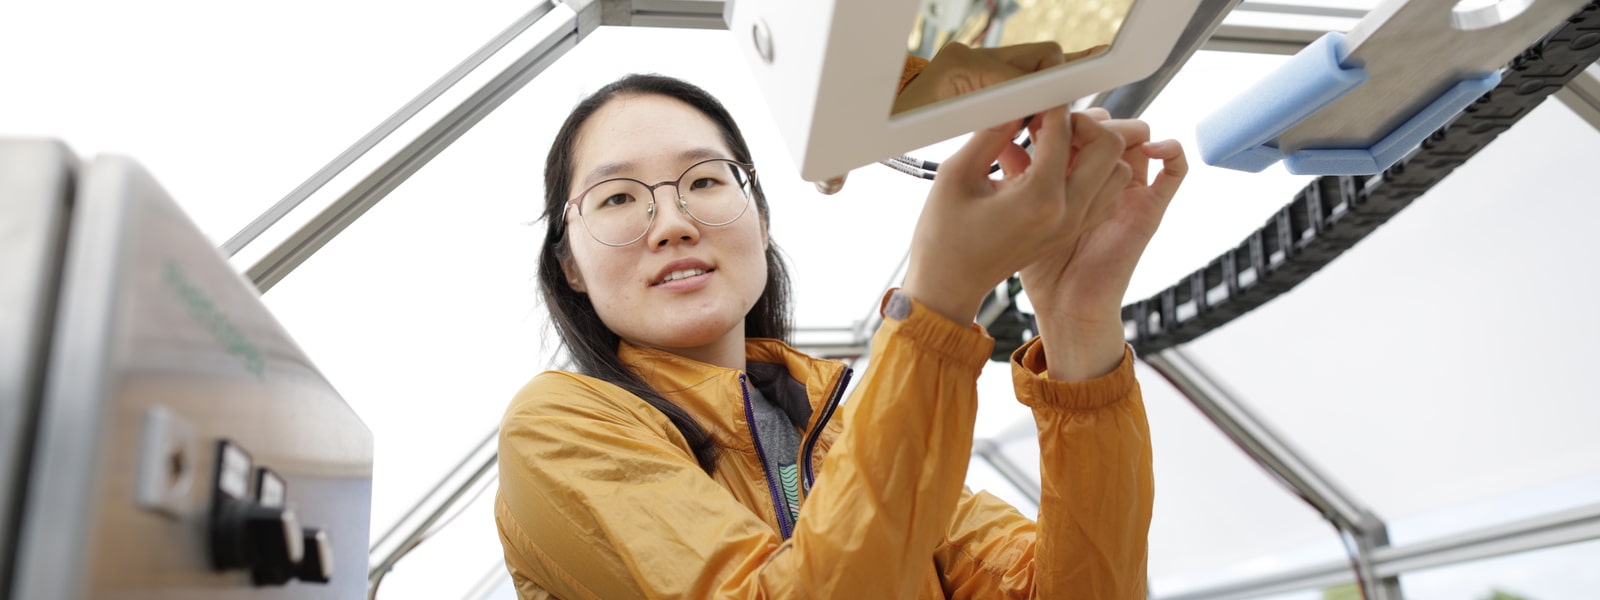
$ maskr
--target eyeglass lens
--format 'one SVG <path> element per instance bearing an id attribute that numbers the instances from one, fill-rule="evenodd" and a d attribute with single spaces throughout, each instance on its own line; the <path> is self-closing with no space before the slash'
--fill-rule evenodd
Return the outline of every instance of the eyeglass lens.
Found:
<path id="1" fill-rule="evenodd" d="M 604 244 L 624 245 L 636 240 L 647 232 L 653 218 L 653 210 L 662 210 L 653 206 L 651 188 L 638 181 L 620 178 L 605 181 L 591 188 L 580 201 L 580 214 L 591 233 Z M 743 166 L 730 160 L 702 161 L 689 168 L 676 182 L 677 193 L 682 197 L 685 210 L 695 220 L 707 226 L 719 226 L 728 224 L 740 217 L 747 207 L 750 175 Z"/>

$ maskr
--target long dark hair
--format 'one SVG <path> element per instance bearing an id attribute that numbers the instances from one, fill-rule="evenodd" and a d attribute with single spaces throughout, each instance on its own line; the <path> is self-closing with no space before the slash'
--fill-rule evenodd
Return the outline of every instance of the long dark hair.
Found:
<path id="1" fill-rule="evenodd" d="M 700 466 L 709 473 L 714 470 L 717 455 L 710 435 L 692 416 L 660 394 L 621 362 L 617 354 L 620 338 L 602 322 L 587 295 L 571 289 L 562 266 L 572 258 L 564 216 L 573 177 L 574 149 L 580 128 L 598 109 L 619 96 L 662 95 L 687 103 L 716 123 L 734 160 L 753 164 L 750 150 L 732 117 L 718 100 L 700 88 L 675 78 L 650 74 L 635 74 L 619 79 L 584 99 L 574 108 L 557 135 L 547 157 L 544 179 L 546 206 L 543 217 L 548 225 L 540 256 L 538 275 L 542 296 L 561 341 L 580 373 L 608 381 L 630 392 L 666 415 L 687 440 Z M 789 274 L 776 244 L 769 243 L 765 252 L 767 279 L 765 289 L 745 318 L 745 336 L 788 340 L 791 329 Z M 752 194 L 762 220 L 763 231 L 768 230 L 768 206 L 758 177 L 754 182 Z"/>

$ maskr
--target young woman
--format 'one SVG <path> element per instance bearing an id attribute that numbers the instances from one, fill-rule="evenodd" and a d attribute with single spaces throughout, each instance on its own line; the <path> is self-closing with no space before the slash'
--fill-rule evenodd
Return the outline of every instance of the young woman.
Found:
<path id="1" fill-rule="evenodd" d="M 1135 264 L 1187 170 L 1176 142 L 1149 143 L 1144 124 L 1055 109 L 1032 118 L 1033 155 L 1012 143 L 1020 121 L 978 133 L 942 167 L 918 222 L 905 286 L 886 295 L 869 365 L 848 402 L 839 398 L 852 374 L 844 365 L 803 355 L 783 343 L 789 332 L 788 275 L 768 232 L 767 202 L 745 141 L 724 107 L 702 90 L 672 78 L 634 75 L 594 93 L 571 113 L 549 152 L 545 175 L 547 233 L 540 260 L 541 292 L 578 372 L 549 371 L 536 376 L 516 397 L 502 421 L 497 521 L 508 567 L 522 598 L 1143 598 L 1152 488 L 1148 429 L 1120 320 L 1120 302 Z M 985 293 L 1020 270 L 1043 333 L 1012 356 L 1017 398 L 1035 411 L 1040 431 L 1043 495 L 1036 523 L 989 494 L 964 490 L 977 404 L 976 380 L 994 342 L 972 321 Z M 1147 165 L 1153 157 L 1165 166 L 1147 185 Z M 1003 181 L 987 175 L 994 160 L 1004 167 Z"/>

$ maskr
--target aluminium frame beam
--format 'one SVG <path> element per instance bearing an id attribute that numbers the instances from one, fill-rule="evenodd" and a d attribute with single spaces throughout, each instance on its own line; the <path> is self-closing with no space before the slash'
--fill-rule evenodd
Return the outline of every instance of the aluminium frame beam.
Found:
<path id="1" fill-rule="evenodd" d="M 601 5 L 601 25 L 680 28 L 697 29 L 726 29 L 725 10 L 732 3 L 722 0 L 599 0 Z"/>
<path id="2" fill-rule="evenodd" d="M 1600 539 L 1600 502 L 1543 515 L 1509 522 L 1411 544 L 1375 549 L 1371 557 L 1372 570 L 1378 577 L 1391 578 L 1419 570 L 1451 566 L 1529 551 Z M 1308 566 L 1250 578 L 1228 584 L 1161 596 L 1160 600 L 1220 600 L 1257 597 L 1336 585 L 1351 581 L 1350 565 L 1345 560 L 1333 560 Z"/>
<path id="3" fill-rule="evenodd" d="M 498 477 L 498 426 L 496 426 L 453 468 L 449 471 L 369 548 L 368 595 L 373 597 L 382 581 L 398 562 L 439 529 L 448 524 L 447 514 L 465 509 L 464 504 L 476 497 L 467 493 L 476 486 L 488 485 L 490 480 Z"/>
<path id="4" fill-rule="evenodd" d="M 1245 0 L 1236 9 L 1242 12 L 1249 12 L 1314 17 L 1325 17 L 1359 19 L 1365 16 L 1367 11 L 1363 9 L 1348 8 L 1344 7 L 1280 3 L 1256 0 Z"/>
<path id="5" fill-rule="evenodd" d="M 265 293 L 486 116 L 598 27 L 600 7 L 594 0 L 548 1 L 490 42 L 363 139 L 344 154 L 301 186 L 311 191 L 295 190 L 290 197 L 307 196 L 349 165 L 401 125 L 413 118 L 427 102 L 417 103 L 426 96 L 442 94 L 471 69 L 462 69 L 471 62 L 476 66 L 504 49 L 505 44 L 536 22 L 552 18 L 567 18 L 571 20 L 547 37 L 540 40 L 417 137 L 390 157 L 247 269 L 245 275 Z M 246 245 L 235 240 L 254 239 L 294 207 L 280 210 L 277 205 L 262 218 L 271 218 L 266 227 L 255 223 L 229 241 L 236 244 L 235 253 Z"/>
<path id="6" fill-rule="evenodd" d="M 1145 361 L 1166 379 L 1231 440 L 1260 465 L 1288 486 L 1325 518 L 1332 522 L 1341 535 L 1350 534 L 1356 546 L 1355 566 L 1364 588 L 1377 600 L 1391 600 L 1403 598 L 1397 577 L 1379 578 L 1372 568 L 1372 556 L 1375 551 L 1388 545 L 1387 525 L 1380 518 L 1276 432 L 1217 378 L 1179 347 L 1175 346 L 1143 357 Z"/>
<path id="7" fill-rule="evenodd" d="M 1114 118 L 1136 118 L 1147 108 L 1196 52 L 1206 45 L 1225 18 L 1240 5 L 1240 0 L 1202 0 L 1163 64 L 1153 73 L 1145 78 L 1096 95 L 1090 100 L 1090 105 L 1105 108 Z"/>
<path id="8" fill-rule="evenodd" d="M 220 246 L 223 252 L 231 257 L 253 242 L 296 208 L 386 139 L 403 125 L 502 49 L 554 8 L 554 3 L 542 2 L 437 80 L 339 155 Z"/>
<path id="9" fill-rule="evenodd" d="M 1563 88 L 1555 94 L 1556 98 L 1593 127 L 1600 131 L 1600 64 L 1592 64 L 1581 74 L 1577 76 Z"/>
<path id="10" fill-rule="evenodd" d="M 1214 30 L 1211 37 L 1207 39 L 1202 49 L 1212 51 L 1253 53 L 1260 54 L 1293 55 L 1326 33 L 1325 31 L 1293 28 L 1222 24 Z"/>
<path id="11" fill-rule="evenodd" d="M 253 243 L 264 233 L 279 225 L 284 217 L 382 143 L 470 73 L 499 52 L 534 23 L 546 17 L 557 8 L 568 7 L 577 14 L 574 26 L 562 35 L 541 42 L 413 141 L 399 150 L 245 271 L 263 294 L 281 280 L 455 140 L 601 24 L 610 25 L 692 28 L 725 28 L 724 12 L 728 4 L 723 0 L 552 0 L 542 3 L 444 75 L 224 243 L 221 248 L 231 257 Z M 1292 53 L 1322 33 L 1221 25 L 1221 18 L 1238 4 L 1239 10 L 1278 11 L 1277 5 L 1226 0 L 1207 0 L 1158 74 L 1107 93 L 1095 102 L 1116 114 L 1139 115 L 1197 49 L 1264 49 Z M 871 317 L 859 324 L 871 328 Z"/>
<path id="12" fill-rule="evenodd" d="M 1368 534 L 1384 528 L 1384 523 L 1362 503 L 1275 431 L 1229 388 L 1180 347 L 1173 347 L 1141 357 L 1182 393 L 1214 424 L 1252 458 L 1313 505 L 1320 514 L 1336 523 L 1340 528 L 1360 534 Z"/>
<path id="13" fill-rule="evenodd" d="M 1029 477 L 1024 469 L 1003 452 L 999 444 L 993 439 L 975 439 L 973 445 L 972 455 L 987 463 L 1016 490 L 1030 500 L 1036 509 L 1042 501 L 1042 486 Z"/>

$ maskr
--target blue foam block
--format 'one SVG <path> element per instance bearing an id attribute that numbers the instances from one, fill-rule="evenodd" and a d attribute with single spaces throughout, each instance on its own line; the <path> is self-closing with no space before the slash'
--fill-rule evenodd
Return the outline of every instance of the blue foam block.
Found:
<path id="1" fill-rule="evenodd" d="M 1284 160 L 1287 171 L 1296 174 L 1323 175 L 1363 175 L 1379 173 L 1393 165 L 1464 108 L 1499 84 L 1501 77 L 1497 71 L 1481 78 L 1462 80 L 1368 149 L 1303 149 L 1292 154 Z"/>
<path id="2" fill-rule="evenodd" d="M 1343 56 L 1343 33 L 1330 32 L 1314 42 L 1260 81 L 1199 123 L 1197 127 L 1197 141 L 1202 158 L 1207 164 L 1258 173 L 1284 157 L 1273 142 L 1281 133 L 1368 80 L 1366 70 L 1358 68 L 1348 69 L 1340 66 Z"/>
<path id="3" fill-rule="evenodd" d="M 1276 137 L 1368 80 L 1365 69 L 1340 66 L 1344 56 L 1342 33 L 1328 33 L 1199 124 L 1196 135 L 1202 158 L 1207 164 L 1256 173 L 1283 159 L 1290 173 L 1317 175 L 1352 175 L 1375 174 L 1391 166 L 1462 109 L 1500 82 L 1499 73 L 1459 82 L 1369 148 L 1305 148 L 1285 157 L 1276 144 Z"/>

